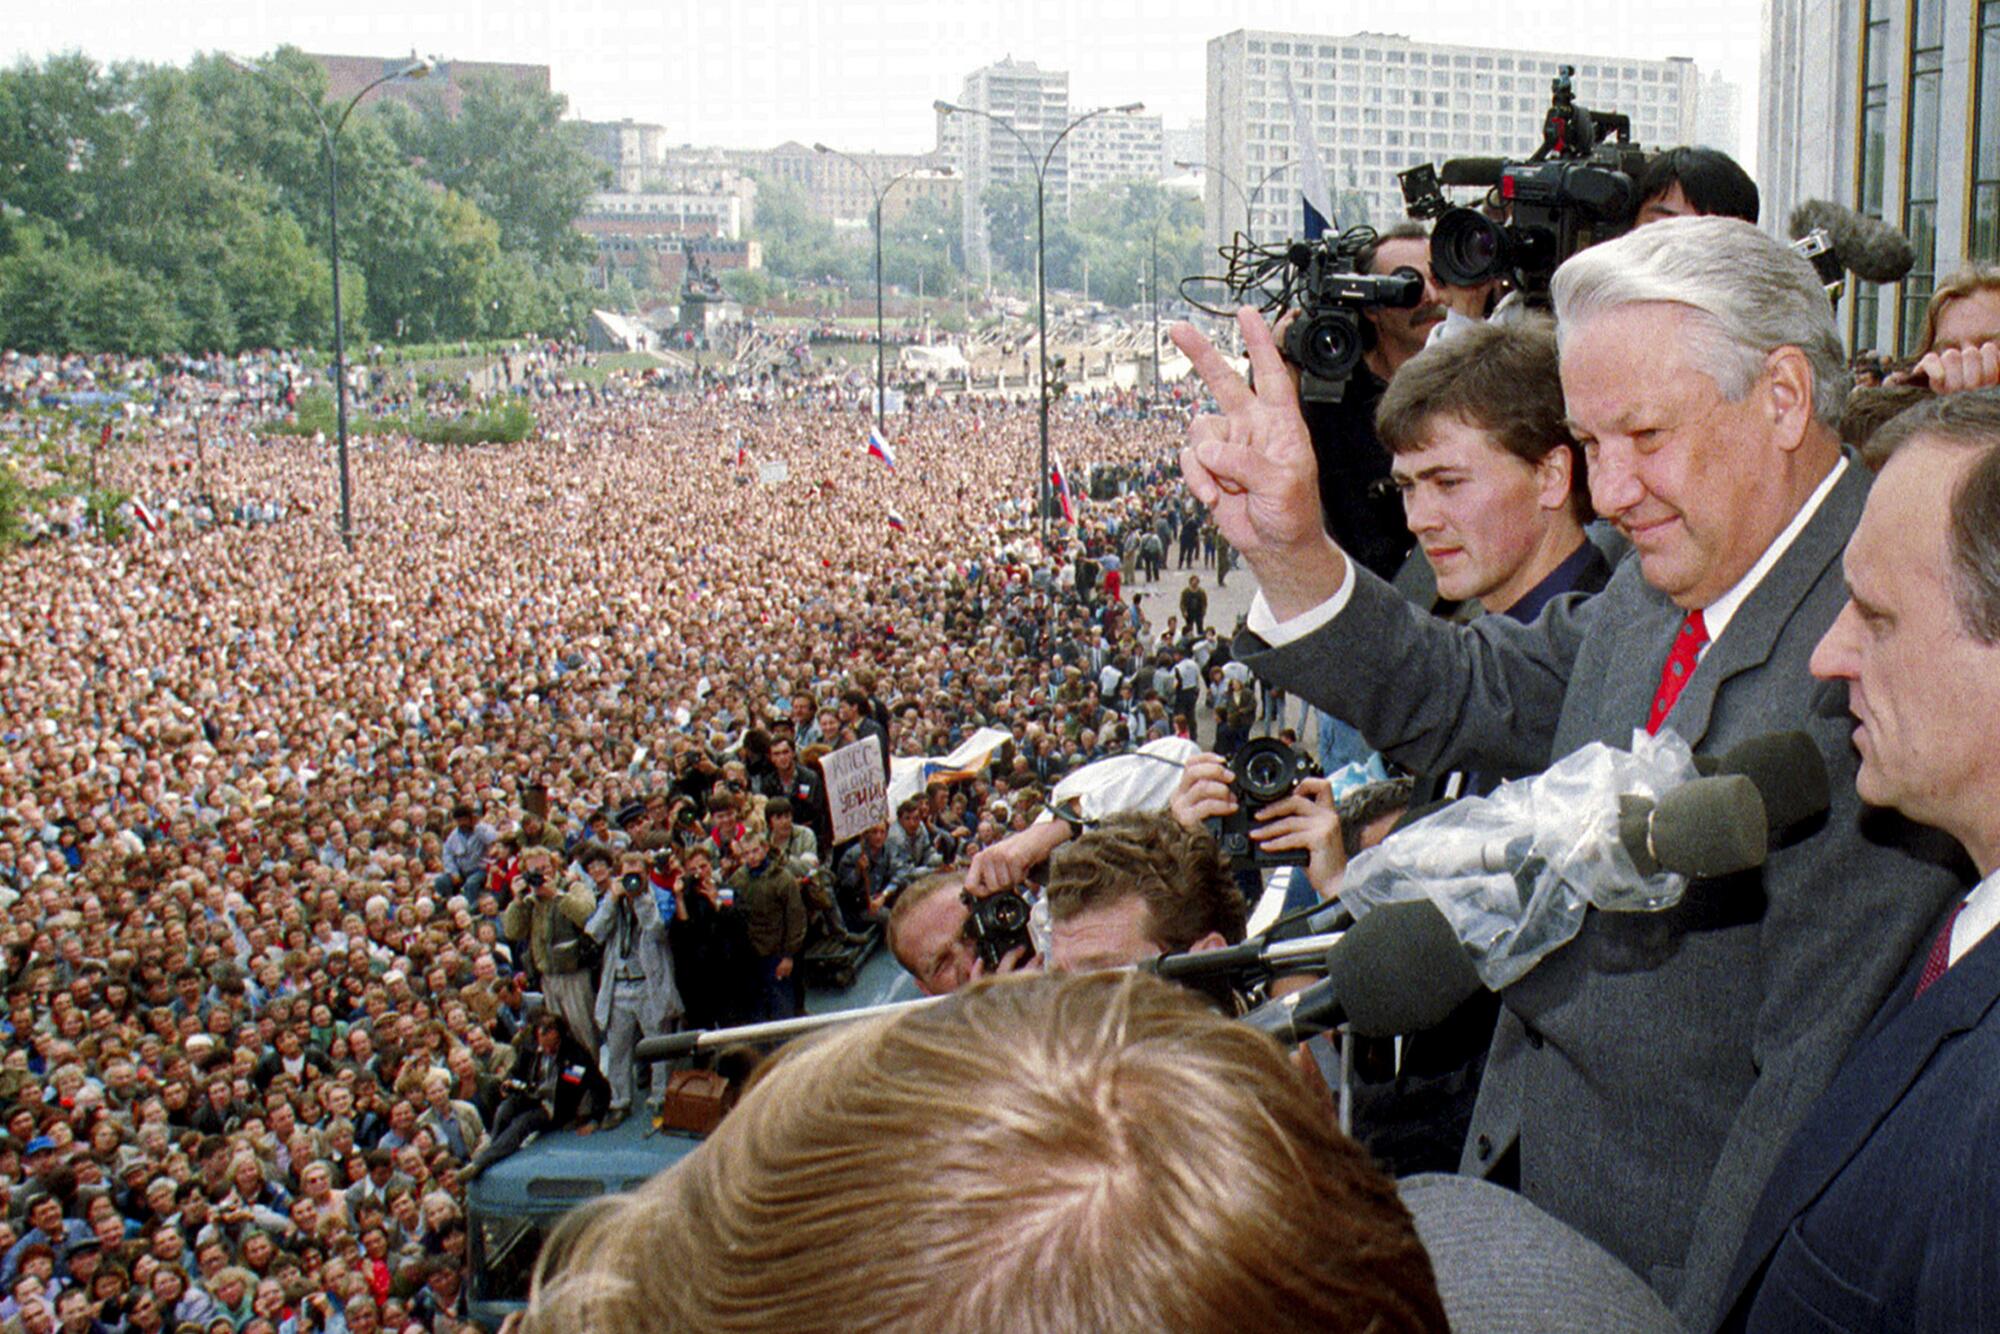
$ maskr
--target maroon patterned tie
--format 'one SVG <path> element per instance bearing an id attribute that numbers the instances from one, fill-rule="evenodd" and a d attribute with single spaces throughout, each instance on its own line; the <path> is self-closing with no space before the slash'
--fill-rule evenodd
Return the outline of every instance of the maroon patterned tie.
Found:
<path id="1" fill-rule="evenodd" d="M 1913 997 L 1920 996 L 1946 973 L 1950 964 L 1950 946 L 1955 923 L 1964 906 L 1962 901 L 1944 925 L 1934 941 L 1918 980 Z"/>
<path id="2" fill-rule="evenodd" d="M 1649 715 L 1647 730 L 1649 734 L 1657 734 L 1697 664 L 1701 650 L 1710 641 L 1702 610 L 1698 609 L 1689 613 L 1675 639 L 1665 664 Z"/>

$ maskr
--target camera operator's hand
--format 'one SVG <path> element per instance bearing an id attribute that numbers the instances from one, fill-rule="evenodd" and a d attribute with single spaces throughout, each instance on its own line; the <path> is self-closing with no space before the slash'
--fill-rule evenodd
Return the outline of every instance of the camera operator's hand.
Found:
<path id="1" fill-rule="evenodd" d="M 1192 757 L 1186 764 L 1169 804 L 1169 811 L 1177 823 L 1188 829 L 1199 829 L 1205 820 L 1234 813 L 1239 806 L 1231 787 L 1234 777 L 1221 756 L 1205 751 Z"/>
<path id="2" fill-rule="evenodd" d="M 1314 608 L 1337 592 L 1346 575 L 1345 557 L 1324 531 L 1312 443 L 1300 407 L 1298 389 L 1262 315 L 1247 306 L 1237 316 L 1256 384 L 1254 390 L 1190 324 L 1177 324 L 1171 334 L 1176 345 L 1187 355 L 1221 409 L 1221 415 L 1196 418 L 1182 454 L 1182 469 L 1191 491 L 1209 508 L 1222 535 L 1250 564 L 1273 614 L 1282 621 Z"/>
<path id="3" fill-rule="evenodd" d="M 1309 778 L 1302 781 L 1292 795 L 1259 810 L 1249 837 L 1265 852 L 1306 851 L 1309 858 L 1306 870 L 1308 880 L 1322 901 L 1336 897 L 1347 865 L 1340 824 L 1328 781 L 1323 778 Z"/>
<path id="4" fill-rule="evenodd" d="M 1010 835 L 973 856 L 968 866 L 964 887 L 968 892 L 981 897 L 1020 885 L 1034 868 L 1040 865 L 1069 838 L 1069 826 L 1060 820 L 1049 820 Z"/>
<path id="5" fill-rule="evenodd" d="M 1447 309 L 1474 321 L 1486 320 L 1488 305 L 1498 284 L 1496 280 L 1476 285 L 1461 287 L 1436 283 L 1435 288 Z"/>

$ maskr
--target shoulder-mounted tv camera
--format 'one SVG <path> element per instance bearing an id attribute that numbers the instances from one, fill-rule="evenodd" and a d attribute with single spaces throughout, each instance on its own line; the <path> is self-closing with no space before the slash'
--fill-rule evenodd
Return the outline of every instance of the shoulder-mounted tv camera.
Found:
<path id="1" fill-rule="evenodd" d="M 1646 158 L 1645 150 L 1630 141 L 1630 117 L 1617 112 L 1594 112 L 1576 103 L 1573 86 L 1574 66 L 1562 65 L 1552 84 L 1552 101 L 1544 120 L 1542 144 L 1526 162 L 1481 157 L 1450 159 L 1437 168 L 1425 163 L 1398 174 L 1409 214 L 1433 220 L 1430 263 L 1437 282 L 1453 286 L 1472 286 L 1506 278 L 1530 299 L 1545 293 L 1553 271 L 1573 254 L 1628 228 L 1639 203 L 1637 182 Z M 1486 186 L 1490 190 L 1482 208 L 1453 207 L 1440 186 Z"/>

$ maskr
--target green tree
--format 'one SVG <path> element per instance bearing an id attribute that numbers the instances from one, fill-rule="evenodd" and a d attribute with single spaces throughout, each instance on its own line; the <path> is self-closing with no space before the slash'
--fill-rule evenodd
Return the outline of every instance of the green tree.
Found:
<path id="1" fill-rule="evenodd" d="M 870 238 L 864 229 L 843 236 L 813 206 L 805 192 L 793 182 L 760 177 L 753 237 L 763 246 L 765 263 L 775 277 L 821 283 L 830 277 L 850 285 L 872 283 L 872 254 Z"/>
<path id="2" fill-rule="evenodd" d="M 447 113 L 440 97 L 423 98 L 420 112 L 401 105 L 384 111 L 384 120 L 405 156 L 423 160 L 426 175 L 475 204 L 498 225 L 499 244 L 505 249 L 526 254 L 545 265 L 582 262 L 589 257 L 590 245 L 573 227 L 590 195 L 605 184 L 609 171 L 585 150 L 581 125 L 563 120 L 568 105 L 564 96 L 506 80 L 476 79 L 466 84 L 456 116 Z"/>
<path id="3" fill-rule="evenodd" d="M 948 208 L 929 198 L 920 198 L 899 214 L 893 212 L 884 230 L 884 260 L 885 282 L 914 291 L 921 271 L 923 291 L 932 296 L 945 296 L 957 288 L 963 270 L 962 253 L 961 210 L 956 201 Z"/>
<path id="4" fill-rule="evenodd" d="M 64 241 L 45 228 L 19 228 L 15 252 L 0 260 L 0 345 L 35 352 L 75 351 L 156 354 L 183 346 L 187 331 L 181 314 L 153 282 L 82 243 Z"/>
<path id="5" fill-rule="evenodd" d="M 331 124 L 344 108 L 327 104 L 324 72 L 295 48 L 282 48 L 250 72 L 218 57 L 198 57 L 185 69 L 134 64 L 103 67 L 77 54 L 0 69 L 0 252 L 7 262 L 0 326 L 15 345 L 51 349 L 216 349 L 331 342 L 329 175 L 320 118 Z M 503 86 L 471 90 L 460 121 L 407 117 L 423 157 L 390 134 L 373 103 L 362 103 L 337 142 L 344 313 L 350 337 L 441 338 L 575 329 L 589 296 L 572 221 L 596 177 L 561 116 L 562 99 Z"/>

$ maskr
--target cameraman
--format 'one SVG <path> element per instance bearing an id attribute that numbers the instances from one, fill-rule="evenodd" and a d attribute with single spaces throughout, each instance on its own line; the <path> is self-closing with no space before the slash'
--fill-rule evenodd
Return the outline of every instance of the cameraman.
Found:
<path id="1" fill-rule="evenodd" d="M 1363 566 L 1386 578 L 1393 576 L 1412 546 L 1389 477 L 1389 456 L 1374 433 L 1375 406 L 1402 365 L 1423 350 L 1431 330 L 1445 320 L 1444 294 L 1431 276 L 1428 231 L 1422 223 L 1404 220 L 1385 230 L 1356 256 L 1357 272 L 1382 276 L 1406 268 L 1423 277 L 1423 300 L 1414 308 L 1365 307 L 1360 313 L 1363 360 L 1350 379 L 1340 402 L 1303 405 L 1317 465 L 1322 515 L 1328 533 Z"/>
<path id="2" fill-rule="evenodd" d="M 1634 223 L 1637 227 L 1679 216 L 1706 215 L 1733 217 L 1756 225 L 1760 209 L 1759 190 L 1750 176 L 1730 156 L 1712 148 L 1683 146 L 1658 151 L 1648 161 L 1636 184 L 1639 202 Z"/>
<path id="3" fill-rule="evenodd" d="M 648 875 L 646 854 L 635 851 L 621 853 L 620 873 L 597 906 L 584 929 L 602 948 L 603 958 L 593 1017 L 602 1039 L 601 1067 L 612 1091 L 604 1127 L 613 1130 L 629 1116 L 634 1093 L 637 1041 L 666 1031 L 684 1010 L 676 986 L 667 930 Z"/>

